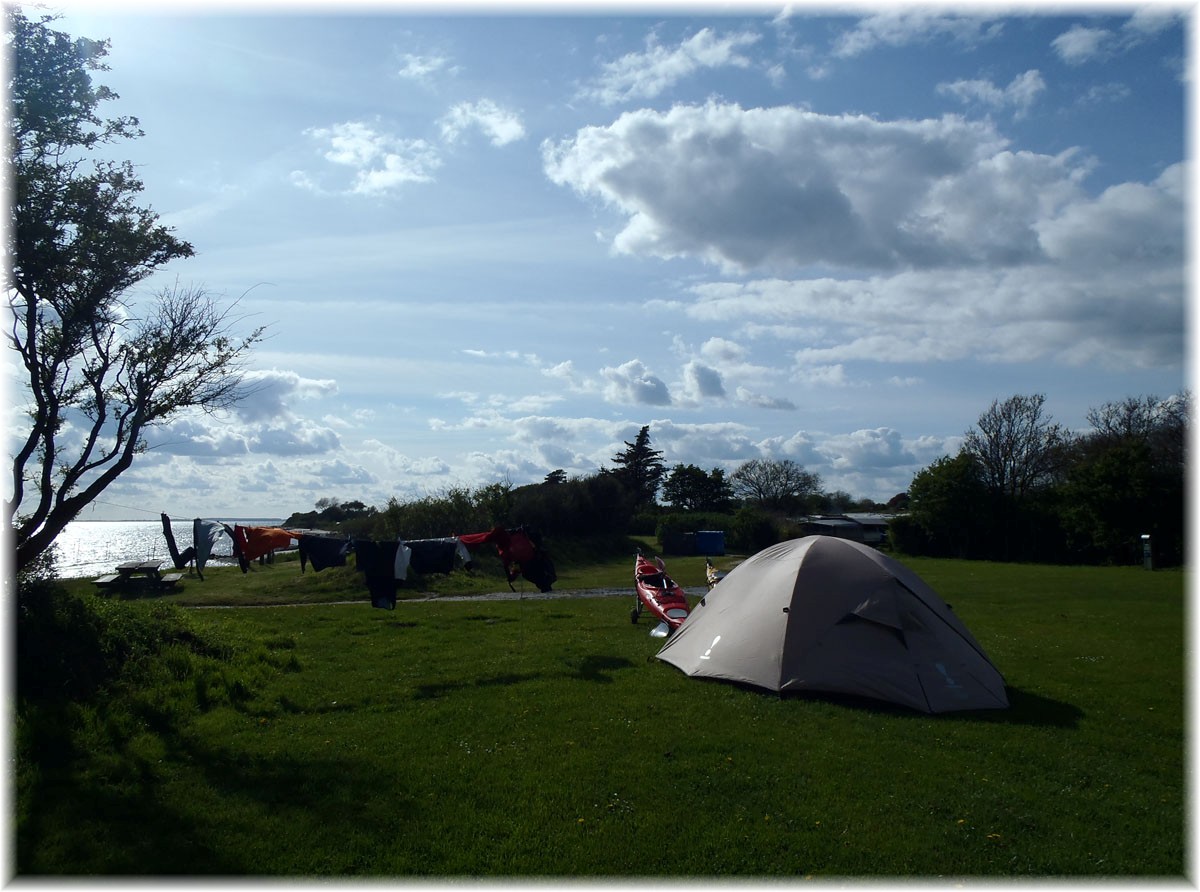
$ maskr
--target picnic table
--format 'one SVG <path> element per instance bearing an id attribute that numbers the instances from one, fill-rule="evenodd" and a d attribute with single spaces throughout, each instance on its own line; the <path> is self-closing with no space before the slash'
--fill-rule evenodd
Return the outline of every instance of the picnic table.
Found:
<path id="1" fill-rule="evenodd" d="M 117 565 L 113 574 L 107 574 L 92 581 L 100 589 L 144 586 L 160 590 L 172 589 L 182 577 L 182 573 L 162 574 L 161 569 L 165 561 L 160 558 L 138 561 L 129 561 Z"/>

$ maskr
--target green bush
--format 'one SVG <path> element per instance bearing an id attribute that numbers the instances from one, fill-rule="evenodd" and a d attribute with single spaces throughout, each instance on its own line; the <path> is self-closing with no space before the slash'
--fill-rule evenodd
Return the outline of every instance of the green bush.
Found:
<path id="1" fill-rule="evenodd" d="M 41 580 L 18 585 L 16 633 L 16 691 L 19 701 L 66 700 L 87 700 L 121 676 L 137 671 L 145 661 L 164 652 L 172 654 L 170 660 L 177 660 L 180 647 L 204 656 L 228 660 L 229 647 L 196 634 L 182 608 L 160 602 L 146 603 L 109 600 L 92 595 L 72 595 L 57 583 Z"/>
<path id="2" fill-rule="evenodd" d="M 691 533 L 713 530 L 727 530 L 731 528 L 735 515 L 713 512 L 677 512 L 662 515 L 658 518 L 654 533 L 661 544 L 668 535 Z"/>
<path id="3" fill-rule="evenodd" d="M 732 550 L 748 554 L 753 554 L 782 540 L 781 528 L 772 516 L 755 508 L 743 507 L 734 515 L 727 534 L 727 547 Z"/>
<path id="4" fill-rule="evenodd" d="M 645 536 L 658 535 L 658 530 L 662 522 L 662 515 L 656 511 L 643 509 L 632 516 L 628 529 L 628 535 Z M 659 542 L 663 541 L 660 535 Z"/>
<path id="5" fill-rule="evenodd" d="M 900 554 L 915 555 L 927 555 L 931 553 L 932 547 L 925 529 L 912 515 L 898 515 L 888 522 L 888 542 L 891 548 Z"/>
<path id="6" fill-rule="evenodd" d="M 425 539 L 440 538 L 487 530 L 493 525 L 490 518 L 477 506 L 470 490 L 464 487 L 452 487 L 439 496 L 427 496 L 417 500 L 403 503 L 394 498 L 389 500 L 387 507 L 375 517 L 374 535 L 384 538 Z"/>
<path id="7" fill-rule="evenodd" d="M 626 534 L 634 506 L 632 496 L 616 477 L 609 475 L 595 475 L 556 483 L 541 483 L 518 488 L 512 492 L 512 522 L 538 528 L 546 537 L 587 537 L 599 535 Z"/>

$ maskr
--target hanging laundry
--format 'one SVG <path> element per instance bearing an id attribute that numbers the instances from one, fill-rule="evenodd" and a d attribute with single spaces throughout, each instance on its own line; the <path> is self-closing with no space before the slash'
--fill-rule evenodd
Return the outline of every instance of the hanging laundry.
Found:
<path id="1" fill-rule="evenodd" d="M 252 561 L 267 554 L 276 549 L 290 547 L 294 537 L 289 531 L 275 527 L 249 527 L 236 525 L 234 539 L 241 545 L 242 553 L 247 561 Z"/>
<path id="2" fill-rule="evenodd" d="M 470 562 L 471 556 L 465 545 L 456 537 L 405 541 L 412 551 L 411 568 L 418 573 L 443 573 L 447 574 L 464 567 Z"/>
<path id="3" fill-rule="evenodd" d="M 227 527 L 219 522 L 196 518 L 193 522 L 193 546 L 195 550 L 196 571 L 199 577 L 203 582 L 203 569 L 211 554 L 212 547 L 216 540 L 226 533 Z"/>
<path id="4" fill-rule="evenodd" d="M 245 575 L 249 570 L 249 563 L 244 554 L 242 544 L 236 534 L 236 529 L 228 524 L 223 523 L 221 524 L 226 534 L 231 538 L 233 549 L 233 553 L 237 560 L 240 568 Z"/>
<path id="5" fill-rule="evenodd" d="M 394 566 L 394 574 L 396 580 L 406 581 L 413 553 L 411 548 L 402 540 L 398 544 Z"/>
<path id="6" fill-rule="evenodd" d="M 307 562 L 311 561 L 314 572 L 336 566 L 345 566 L 350 545 L 349 539 L 316 535 L 300 535 L 298 540 L 301 569 L 304 574 Z"/>
<path id="7" fill-rule="evenodd" d="M 542 547 L 540 534 L 534 529 L 522 526 L 509 530 L 498 526 L 487 532 L 458 536 L 459 540 L 468 547 L 475 547 L 489 543 L 494 544 L 505 569 L 510 587 L 517 576 L 522 576 L 538 587 L 541 592 L 549 592 L 557 578 L 553 563 Z"/>
<path id="8" fill-rule="evenodd" d="M 177 570 L 183 569 L 189 562 L 195 558 L 196 550 L 194 545 L 187 547 L 182 553 L 178 549 L 171 524 L 171 520 L 166 513 L 161 513 L 160 517 L 169 553 L 172 559 L 173 566 Z"/>
<path id="9" fill-rule="evenodd" d="M 356 569 L 364 574 L 367 587 L 371 597 L 372 606 L 377 608 L 394 609 L 396 604 L 397 554 L 403 543 L 398 541 L 382 542 L 354 539 L 352 545 L 356 558 Z"/>

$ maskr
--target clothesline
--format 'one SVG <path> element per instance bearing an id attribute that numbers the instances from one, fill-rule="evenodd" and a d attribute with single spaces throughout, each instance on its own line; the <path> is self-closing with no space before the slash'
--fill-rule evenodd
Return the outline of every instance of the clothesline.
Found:
<path id="1" fill-rule="evenodd" d="M 171 523 L 188 521 L 159 511 L 173 562 L 180 569 L 186 562 L 194 561 L 200 580 L 214 541 L 223 534 L 233 539 L 234 552 L 243 573 L 248 572 L 250 562 L 297 541 L 302 574 L 308 561 L 315 571 L 332 566 L 344 566 L 348 552 L 355 552 L 357 569 L 364 574 L 374 607 L 394 608 L 396 601 L 395 583 L 406 580 L 410 567 L 417 572 L 450 572 L 459 567 L 471 567 L 472 561 L 468 546 L 495 545 L 506 571 L 510 587 L 519 574 L 536 584 L 542 592 L 549 591 L 557 577 L 552 563 L 522 527 L 511 530 L 496 527 L 485 533 L 420 540 L 390 540 L 382 542 L 312 530 L 289 529 L 279 526 L 252 526 L 193 517 L 193 545 L 183 552 L 176 550 Z M 145 509 L 102 502 L 111 506 L 152 513 Z"/>
<path id="2" fill-rule="evenodd" d="M 154 515 L 156 518 L 161 516 L 164 512 L 133 506 L 124 505 L 100 499 L 93 499 L 94 503 L 122 509 L 132 511 Z M 167 513 L 167 517 L 174 522 L 190 522 L 196 518 L 188 517 L 177 516 Z M 201 518 L 204 519 L 217 519 L 215 518 Z"/>

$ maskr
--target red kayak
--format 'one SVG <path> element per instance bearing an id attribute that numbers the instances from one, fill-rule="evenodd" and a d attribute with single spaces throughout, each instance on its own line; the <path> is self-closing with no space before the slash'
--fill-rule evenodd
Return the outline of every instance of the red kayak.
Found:
<path id="1" fill-rule="evenodd" d="M 690 611 L 683 589 L 668 575 L 661 559 L 656 557 L 652 562 L 639 552 L 636 558 L 635 573 L 636 602 L 631 614 L 631 622 L 636 625 L 643 609 L 647 610 L 661 622 L 649 633 L 655 637 L 666 637 L 683 623 Z"/>

